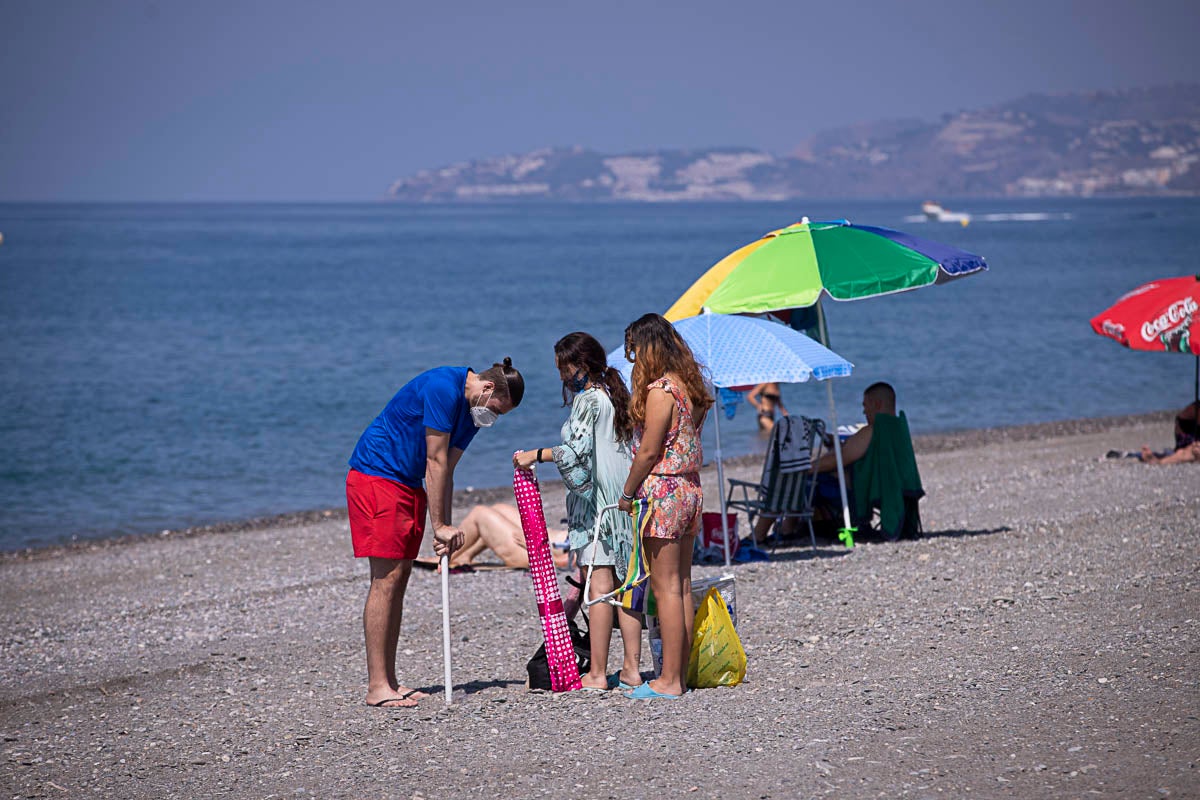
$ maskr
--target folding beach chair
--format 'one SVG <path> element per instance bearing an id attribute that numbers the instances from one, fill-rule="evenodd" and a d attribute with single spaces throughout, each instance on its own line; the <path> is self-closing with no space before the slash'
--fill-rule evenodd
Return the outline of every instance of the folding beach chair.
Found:
<path id="1" fill-rule="evenodd" d="M 812 521 L 815 482 L 809 472 L 814 461 L 820 458 L 825 430 L 824 421 L 800 416 L 784 416 L 778 420 L 772 430 L 760 480 L 756 483 L 730 478 L 726 507 L 746 511 L 752 530 L 756 519 L 760 516 L 775 520 L 798 519 L 807 522 L 812 548 L 816 549 L 815 532 Z"/>
<path id="2" fill-rule="evenodd" d="M 650 501 L 634 500 L 633 505 L 633 536 L 632 547 L 624 582 L 613 591 L 589 600 L 592 569 L 588 568 L 583 595 L 585 609 L 601 602 L 606 602 L 614 606 L 637 610 L 637 590 L 649 577 L 649 570 L 645 557 L 642 542 L 642 532 L 649 521 Z M 599 509 L 593 531 L 593 549 L 597 546 L 601 524 L 604 514 L 615 510 L 620 514 L 619 506 L 613 504 Z"/>
<path id="3" fill-rule="evenodd" d="M 864 456 L 852 465 L 851 506 L 854 516 L 864 528 L 871 528 L 891 542 L 901 538 L 920 538 L 923 532 L 918 503 L 924 494 L 905 413 L 901 410 L 897 416 L 881 413 L 875 415 L 871 442 Z M 877 509 L 879 522 L 877 529 L 871 524 Z"/>

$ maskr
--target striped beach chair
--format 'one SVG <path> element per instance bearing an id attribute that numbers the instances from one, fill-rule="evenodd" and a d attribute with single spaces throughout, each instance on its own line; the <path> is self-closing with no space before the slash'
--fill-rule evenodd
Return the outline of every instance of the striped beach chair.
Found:
<path id="1" fill-rule="evenodd" d="M 772 430 L 760 480 L 756 483 L 730 478 L 726 504 L 727 508 L 745 510 L 752 530 L 757 517 L 762 516 L 773 520 L 794 519 L 804 520 L 808 525 L 812 547 L 816 548 L 815 533 L 812 522 L 815 485 L 809 472 L 814 461 L 820 458 L 825 428 L 822 420 L 792 415 L 780 417 Z"/>

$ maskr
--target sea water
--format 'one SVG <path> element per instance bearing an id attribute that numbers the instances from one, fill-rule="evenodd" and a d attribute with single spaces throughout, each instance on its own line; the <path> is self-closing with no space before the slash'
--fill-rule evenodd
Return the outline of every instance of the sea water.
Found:
<path id="1" fill-rule="evenodd" d="M 1130 352 L 1090 331 L 1088 319 L 1146 279 L 1197 272 L 1200 201 L 1177 200 L 959 201 L 949 207 L 995 218 L 967 225 L 906 222 L 918 203 L 825 201 L 766 204 L 415 206 L 399 205 L 0 205 L 0 550 L 342 505 L 346 462 L 359 434 L 404 382 L 430 365 L 457 364 L 481 370 L 507 355 L 527 378 L 522 407 L 478 435 L 458 469 L 456 488 L 507 485 L 512 450 L 555 444 L 565 414 L 551 347 L 567 331 L 589 330 L 609 349 L 620 345 L 625 325 L 647 311 L 663 311 L 702 272 L 733 249 L 804 215 L 901 228 L 984 255 L 991 271 L 943 286 L 854 303 L 825 303 L 832 348 L 855 364 L 854 376 L 834 382 L 839 423 L 861 421 L 860 391 L 875 380 L 892 381 L 917 433 L 1179 408 L 1192 396 L 1193 358 Z M 725 456 L 762 449 L 753 415 L 744 403 L 734 420 L 721 420 Z M 824 386 L 815 382 L 783 388 L 789 411 L 829 417 Z M 711 424 L 705 431 L 707 457 L 715 454 Z"/>

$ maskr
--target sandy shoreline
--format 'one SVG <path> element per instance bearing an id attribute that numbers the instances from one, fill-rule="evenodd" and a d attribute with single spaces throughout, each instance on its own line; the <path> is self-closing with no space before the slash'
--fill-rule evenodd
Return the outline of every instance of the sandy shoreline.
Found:
<path id="1" fill-rule="evenodd" d="M 1169 414 L 923 437 L 917 447 L 926 491 L 921 510 L 929 536 L 917 542 L 779 550 L 773 562 L 736 566 L 740 631 L 751 665 L 745 684 L 732 689 L 702 690 L 670 703 L 632 702 L 614 695 L 528 693 L 523 664 L 541 640 L 528 575 L 520 570 L 452 576 L 456 703 L 447 710 L 433 697 L 413 711 L 379 711 L 362 706 L 361 605 L 366 583 L 362 565 L 350 558 L 345 520 L 335 514 L 203 535 L 205 531 L 8 555 L 0 564 L 0 793 L 6 797 L 605 797 L 1105 797 L 1184 797 L 1200 795 L 1200 663 L 1197 658 L 1200 611 L 1200 466 L 1157 467 L 1101 457 L 1105 451 L 1168 441 Z M 413 577 L 401 646 L 402 677 L 433 692 L 441 683 L 440 587 L 435 575 L 420 572 Z M 728 474 L 751 476 L 759 465 L 737 458 Z M 545 493 L 548 517 L 562 507 L 559 489 Z M 715 475 L 707 469 L 706 492 L 715 499 Z"/>
<path id="2" fill-rule="evenodd" d="M 1173 410 L 1141 414 L 1079 419 L 928 434 L 914 437 L 914 448 L 918 455 L 996 443 L 1030 441 L 1045 437 L 1100 432 L 1123 427 L 1160 423 L 1163 427 L 1153 441 L 1156 446 L 1166 446 L 1168 438 L 1161 430 L 1169 431 Z M 94 539 L 85 539 L 0 552 L 0 560 L 55 557 L 64 553 L 125 545 L 158 538 L 177 538 L 309 525 L 333 518 L 345 519 L 345 506 L 333 508 L 305 510 L 148 533 L 140 533 Z M 511 487 L 506 485 L 459 491 L 455 497 L 456 509 L 464 510 L 481 503 L 511 502 Z M 725 459 L 726 468 L 757 470 L 761 464 L 761 455 L 752 454 Z"/>

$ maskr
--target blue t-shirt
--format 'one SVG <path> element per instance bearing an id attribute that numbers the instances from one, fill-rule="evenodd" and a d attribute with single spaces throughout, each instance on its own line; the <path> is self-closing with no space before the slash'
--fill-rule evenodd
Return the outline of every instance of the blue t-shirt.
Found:
<path id="1" fill-rule="evenodd" d="M 421 373 L 402 387 L 361 436 L 349 461 L 350 467 L 362 473 L 387 478 L 412 487 L 421 487 L 426 471 L 426 428 L 450 434 L 449 447 L 465 450 L 478 431 L 472 420 L 469 404 L 464 395 L 468 367 L 439 367 Z"/>

